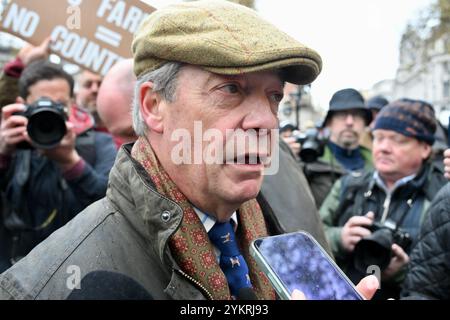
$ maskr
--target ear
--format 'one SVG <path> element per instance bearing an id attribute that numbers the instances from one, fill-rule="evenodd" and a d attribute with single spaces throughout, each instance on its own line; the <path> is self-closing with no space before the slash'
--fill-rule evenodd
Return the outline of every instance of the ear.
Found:
<path id="1" fill-rule="evenodd" d="M 163 133 L 163 119 L 161 106 L 162 100 L 159 94 L 153 91 L 153 82 L 147 82 L 142 84 L 140 88 L 140 107 L 141 113 L 146 124 L 149 129 L 158 133 Z"/>
<path id="2" fill-rule="evenodd" d="M 21 104 L 25 104 L 26 103 L 24 99 L 22 97 L 18 96 L 16 99 L 16 103 Z"/>
<path id="3" fill-rule="evenodd" d="M 431 154 L 432 148 L 428 143 L 422 142 L 421 141 L 422 145 L 421 151 L 422 149 L 421 155 L 423 160 L 425 160 L 429 158 Z"/>

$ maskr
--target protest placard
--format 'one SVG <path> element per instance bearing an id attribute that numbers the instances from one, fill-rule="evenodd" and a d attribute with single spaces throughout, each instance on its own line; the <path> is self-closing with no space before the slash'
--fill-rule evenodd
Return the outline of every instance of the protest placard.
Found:
<path id="1" fill-rule="evenodd" d="M 131 57 L 131 45 L 134 33 L 144 18 L 156 9 L 139 0 L 67 0 L 63 1 L 45 0 L 12 0 L 5 8 L 0 17 L 0 30 L 14 35 L 32 44 L 37 45 L 43 41 L 48 35 L 52 37 L 51 51 L 62 58 L 81 67 L 103 75 L 119 60 Z"/>

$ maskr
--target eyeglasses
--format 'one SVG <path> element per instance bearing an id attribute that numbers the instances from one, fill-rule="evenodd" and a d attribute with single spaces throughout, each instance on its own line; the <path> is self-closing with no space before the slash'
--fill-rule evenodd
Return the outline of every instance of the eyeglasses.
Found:
<path id="1" fill-rule="evenodd" d="M 333 116 L 334 117 L 340 119 L 345 119 L 349 116 L 353 116 L 351 117 L 356 118 L 364 119 L 366 118 L 366 114 L 363 110 L 357 109 L 352 109 L 348 110 L 334 111 Z"/>

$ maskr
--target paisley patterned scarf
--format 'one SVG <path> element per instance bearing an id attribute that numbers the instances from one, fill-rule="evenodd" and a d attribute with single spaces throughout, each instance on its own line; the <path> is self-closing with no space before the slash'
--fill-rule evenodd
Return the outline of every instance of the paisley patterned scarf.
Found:
<path id="1" fill-rule="evenodd" d="M 180 191 L 165 171 L 159 162 L 150 144 L 146 138 L 140 137 L 132 149 L 132 155 L 144 168 L 156 186 L 158 192 L 176 202 L 183 209 L 183 216 L 181 224 L 170 240 L 169 245 L 172 254 L 183 271 L 202 285 L 211 295 L 215 299 L 225 300 L 231 298 L 226 278 L 217 261 L 213 247 L 209 240 L 208 235 L 205 229 L 187 198 Z M 250 277 L 256 296 L 260 299 L 275 299 L 275 293 L 266 277 L 257 266 L 255 261 L 249 253 L 250 242 L 257 238 L 267 236 L 267 231 L 264 218 L 260 207 L 256 200 L 253 199 L 242 204 L 238 211 L 239 224 L 236 234 L 241 250 L 250 270 Z"/>

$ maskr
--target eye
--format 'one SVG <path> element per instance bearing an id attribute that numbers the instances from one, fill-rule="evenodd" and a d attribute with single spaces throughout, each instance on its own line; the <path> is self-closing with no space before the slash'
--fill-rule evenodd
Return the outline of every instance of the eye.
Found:
<path id="1" fill-rule="evenodd" d="M 273 102 L 280 103 L 282 100 L 284 96 L 282 93 L 273 93 L 272 95 L 271 93 L 271 98 Z"/>
<path id="2" fill-rule="evenodd" d="M 405 144 L 409 141 L 401 136 L 396 136 L 398 135 L 394 136 L 392 140 L 397 144 Z"/>
<path id="3" fill-rule="evenodd" d="M 373 140 L 379 142 L 381 142 L 383 138 L 382 136 L 376 135 L 374 133 L 373 138 Z"/>
<path id="4" fill-rule="evenodd" d="M 84 88 L 88 89 L 92 86 L 92 82 L 88 81 L 89 82 L 84 83 Z"/>
<path id="5" fill-rule="evenodd" d="M 235 94 L 239 92 L 239 86 L 236 84 L 227 84 L 223 86 L 220 89 L 225 91 L 230 94 Z"/>

